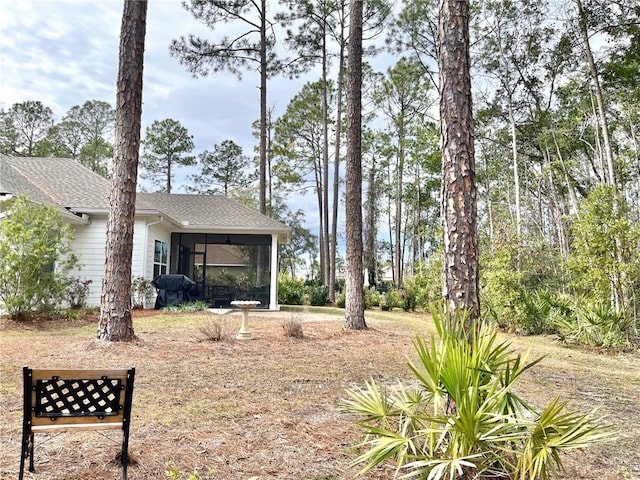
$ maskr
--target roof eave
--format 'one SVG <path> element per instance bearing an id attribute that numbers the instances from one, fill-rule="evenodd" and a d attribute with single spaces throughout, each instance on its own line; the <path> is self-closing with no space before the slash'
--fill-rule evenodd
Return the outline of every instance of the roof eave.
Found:
<path id="1" fill-rule="evenodd" d="M 291 229 L 287 228 L 279 228 L 240 226 L 201 224 L 189 224 L 181 223 L 180 227 L 182 231 L 205 233 L 232 234 L 270 235 L 274 234 L 278 236 L 278 240 L 280 244 L 290 244 Z"/>
<path id="2" fill-rule="evenodd" d="M 182 223 L 175 219 L 169 216 L 165 213 L 155 209 L 136 208 L 134 215 L 138 218 L 151 217 L 160 217 L 161 221 L 165 221 L 177 227 L 182 227 Z M 68 211 L 78 214 L 84 214 L 98 216 L 109 216 L 109 209 L 103 208 L 70 207 Z"/>

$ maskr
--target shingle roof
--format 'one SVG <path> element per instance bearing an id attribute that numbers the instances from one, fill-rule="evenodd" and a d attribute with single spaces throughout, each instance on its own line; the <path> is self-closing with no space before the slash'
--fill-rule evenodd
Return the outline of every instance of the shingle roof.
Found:
<path id="1" fill-rule="evenodd" d="M 229 229 L 268 230 L 284 232 L 290 230 L 285 225 L 235 201 L 221 195 L 197 195 L 154 193 L 139 193 L 139 197 L 148 205 L 152 205 L 160 211 L 178 220 L 185 226 L 192 227 Z"/>
<path id="2" fill-rule="evenodd" d="M 73 159 L 56 158 L 12 157 L 0 155 L 0 193 L 23 194 L 32 201 L 51 204 L 59 208 L 79 213 L 101 211 L 108 212 L 110 182 Z M 277 233 L 286 238 L 291 230 L 281 223 L 235 201 L 223 196 L 211 195 L 192 195 L 149 193 L 138 193 L 136 203 L 137 211 L 143 210 L 165 216 L 187 229 L 218 229 L 226 232 L 241 230 L 248 233 Z"/>
<path id="3" fill-rule="evenodd" d="M 6 193 L 23 194 L 33 201 L 50 203 L 60 207 L 72 209 L 79 207 L 93 209 L 110 208 L 108 199 L 110 186 L 109 181 L 72 159 L 58 158 L 14 157 L 0 156 L 1 174 L 0 179 L 0 190 Z"/>

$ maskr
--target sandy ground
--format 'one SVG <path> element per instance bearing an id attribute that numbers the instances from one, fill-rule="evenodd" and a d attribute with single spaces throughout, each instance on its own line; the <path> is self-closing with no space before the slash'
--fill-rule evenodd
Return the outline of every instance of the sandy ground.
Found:
<path id="1" fill-rule="evenodd" d="M 346 480 L 355 478 L 358 469 L 348 465 L 358 454 L 354 446 L 363 439 L 353 424 L 354 418 L 339 409 L 346 387 L 357 386 L 372 378 L 391 385 L 410 376 L 405 361 L 413 356 L 412 340 L 432 327 L 424 314 L 368 314 L 369 331 L 344 332 L 340 315 L 316 313 L 252 312 L 250 325 L 255 339 L 242 341 L 235 338 L 242 314 L 159 314 L 149 311 L 134 313 L 138 342 L 106 344 L 95 341 L 95 318 L 76 322 L 50 321 L 18 324 L 0 319 L 0 479 L 18 478 L 22 413 L 21 367 L 74 368 L 137 367 L 130 446 L 133 463 L 129 468 L 130 480 L 167 478 L 167 462 L 174 462 L 185 478 L 193 472 L 216 479 Z M 636 353 L 610 354 L 567 348 L 548 338 L 511 338 L 516 349 L 534 341 L 534 352 L 548 357 L 525 377 L 519 393 L 540 406 L 558 394 L 569 401 L 570 407 L 586 412 L 595 407 L 621 432 L 617 442 L 566 456 L 566 479 L 613 480 L 640 479 L 640 358 Z M 89 432 L 56 436 L 36 435 L 36 472 L 24 478 L 79 480 L 120 478 L 120 469 L 114 462 L 121 438 L 117 431 L 101 434 Z M 287 338 L 283 325 L 290 320 L 302 322 L 303 339 Z M 392 479 L 394 474 L 393 466 L 384 466 L 360 479 Z M 223 325 L 225 339 L 215 342 L 206 338 L 216 323 Z"/>

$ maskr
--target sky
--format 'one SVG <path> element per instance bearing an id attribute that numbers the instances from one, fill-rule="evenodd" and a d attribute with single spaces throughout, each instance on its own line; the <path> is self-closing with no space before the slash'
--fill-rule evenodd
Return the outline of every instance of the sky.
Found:
<path id="1" fill-rule="evenodd" d="M 53 110 L 56 122 L 60 120 L 70 108 L 90 100 L 101 100 L 115 106 L 119 45 L 123 0 L 0 0 L 0 108 L 8 109 L 15 103 L 38 100 Z M 225 140 L 232 140 L 243 148 L 245 155 L 253 157 L 257 140 L 252 136 L 251 124 L 259 118 L 259 74 L 255 71 L 246 71 L 241 80 L 226 71 L 207 77 L 194 78 L 168 51 L 172 39 L 193 34 L 214 40 L 219 38 L 224 27 L 214 33 L 196 20 L 181 6 L 181 0 L 150 0 L 148 4 L 143 86 L 142 134 L 153 121 L 171 118 L 180 122 L 194 138 L 195 155 Z M 268 105 L 276 119 L 284 113 L 290 100 L 306 82 L 319 80 L 321 74 L 317 70 L 300 79 L 292 80 L 277 76 L 268 82 Z M 310 193 L 289 199 L 291 210 L 304 210 L 306 227 L 317 235 L 318 223 L 316 196 Z M 184 193 L 183 185 L 188 175 L 198 172 L 196 168 L 178 167 L 175 172 L 173 193 Z M 386 68 L 388 60 L 374 59 L 380 69 Z M 150 188 L 141 180 L 139 187 Z M 342 232 L 343 214 L 338 227 Z"/>
<path id="2" fill-rule="evenodd" d="M 0 0 L 0 108 L 8 109 L 15 103 L 36 99 L 52 109 L 57 121 L 72 107 L 88 100 L 103 100 L 115 107 L 119 41 L 123 4 L 123 0 Z M 214 76 L 194 78 L 176 59 L 170 56 L 168 48 L 172 39 L 192 33 L 213 39 L 218 36 L 196 21 L 181 5 L 180 0 L 151 0 L 148 4 L 144 67 L 142 131 L 155 120 L 170 118 L 180 121 L 194 138 L 196 154 L 228 139 L 242 146 L 246 155 L 252 156 L 256 140 L 252 137 L 251 123 L 259 118 L 259 78 L 257 72 L 247 70 L 241 81 L 231 74 L 219 73 Z M 302 86 L 304 79 L 292 81 L 281 78 L 269 84 L 269 104 L 278 116 L 285 110 L 289 100 Z"/>

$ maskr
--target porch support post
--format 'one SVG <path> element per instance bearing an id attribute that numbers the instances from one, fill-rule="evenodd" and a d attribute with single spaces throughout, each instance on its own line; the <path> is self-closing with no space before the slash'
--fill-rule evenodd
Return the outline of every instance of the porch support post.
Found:
<path id="1" fill-rule="evenodd" d="M 278 238 L 276 234 L 272 234 L 271 254 L 270 283 L 270 293 L 269 297 L 270 299 L 269 310 L 278 310 L 277 284 L 278 278 Z"/>

